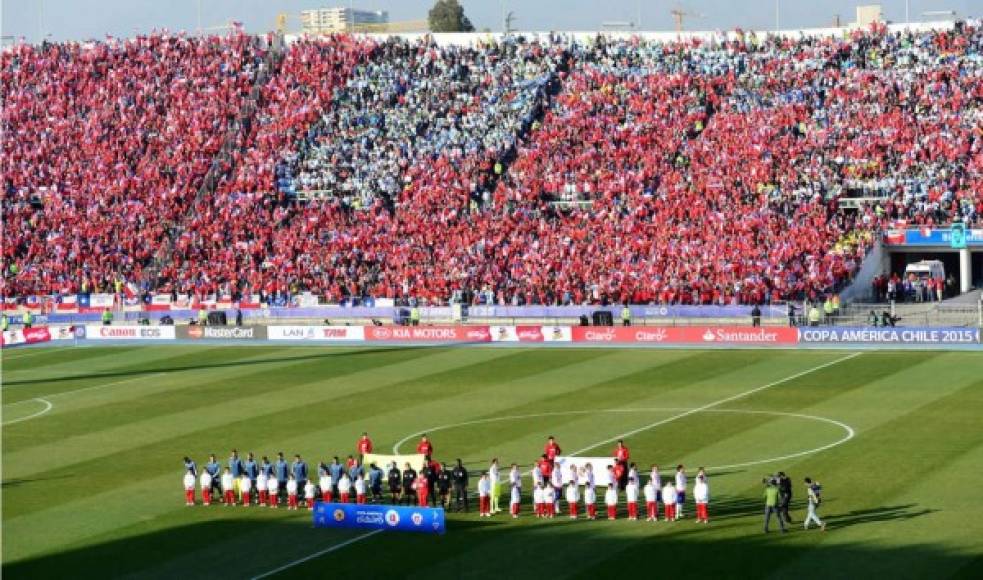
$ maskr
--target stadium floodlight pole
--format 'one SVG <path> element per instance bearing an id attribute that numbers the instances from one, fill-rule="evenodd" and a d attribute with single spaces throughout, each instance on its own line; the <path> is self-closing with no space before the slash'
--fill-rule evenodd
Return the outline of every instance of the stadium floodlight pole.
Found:
<path id="1" fill-rule="evenodd" d="M 905 23 L 907 26 L 910 22 L 910 0 L 905 0 Z"/>
<path id="2" fill-rule="evenodd" d="M 776 36 L 780 28 L 780 0 L 775 0 L 775 30 Z"/>
<path id="3" fill-rule="evenodd" d="M 202 24 L 202 0 L 197 0 L 197 32 L 199 37 L 203 35 Z"/>

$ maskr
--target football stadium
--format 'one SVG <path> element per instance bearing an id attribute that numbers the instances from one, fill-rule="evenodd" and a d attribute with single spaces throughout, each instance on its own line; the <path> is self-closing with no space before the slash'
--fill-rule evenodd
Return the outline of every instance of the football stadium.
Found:
<path id="1" fill-rule="evenodd" d="M 626 575 L 710 578 L 980 578 L 983 572 L 983 502 L 976 500 L 983 450 L 983 12 L 973 2 L 829 2 L 855 20 L 786 2 L 640 3 L 414 0 L 334 7 L 306 1 L 217 3 L 175 0 L 168 15 L 152 2 L 46 0 L 27 7 L 4 5 L 0 95 L 2 102 L 2 247 L 1 258 L 2 575 L 11 578 L 612 578 Z"/>

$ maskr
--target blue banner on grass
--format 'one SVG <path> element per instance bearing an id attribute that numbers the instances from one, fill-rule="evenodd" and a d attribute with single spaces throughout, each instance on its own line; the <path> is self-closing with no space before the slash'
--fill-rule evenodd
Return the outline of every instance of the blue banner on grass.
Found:
<path id="1" fill-rule="evenodd" d="M 445 513 L 443 508 L 410 507 L 387 505 L 326 503 L 317 502 L 313 514 L 314 527 L 320 528 L 374 529 L 445 534 Z"/>

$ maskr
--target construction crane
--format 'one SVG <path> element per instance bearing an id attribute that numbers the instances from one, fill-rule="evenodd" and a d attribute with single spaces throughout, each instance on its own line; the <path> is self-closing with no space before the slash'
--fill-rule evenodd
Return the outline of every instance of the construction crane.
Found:
<path id="1" fill-rule="evenodd" d="M 686 11 L 681 7 L 678 6 L 670 11 L 675 20 L 676 30 L 677 33 L 683 31 L 683 23 L 684 17 L 705 18 L 705 14 Z"/>

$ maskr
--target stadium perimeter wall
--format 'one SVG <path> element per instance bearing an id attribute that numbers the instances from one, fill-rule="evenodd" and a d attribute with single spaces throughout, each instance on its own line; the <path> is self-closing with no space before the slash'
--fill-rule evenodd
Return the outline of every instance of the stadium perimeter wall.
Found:
<path id="1" fill-rule="evenodd" d="M 429 36 L 438 46 L 472 46 L 479 43 L 499 42 L 508 37 L 520 37 L 544 41 L 552 39 L 574 40 L 580 43 L 590 43 L 600 36 L 610 40 L 620 40 L 639 39 L 650 42 L 669 42 L 698 40 L 706 42 L 737 39 L 743 35 L 749 36 L 753 34 L 760 38 L 770 35 L 796 39 L 806 37 L 840 37 L 851 34 L 857 27 L 839 27 L 807 28 L 800 29 L 741 31 L 642 31 L 621 30 L 585 31 L 517 31 L 507 34 L 500 32 L 444 33 L 418 32 L 414 33 L 365 33 L 356 35 L 375 39 L 381 41 L 391 37 L 403 38 L 412 41 Z M 934 30 L 949 30 L 955 26 L 955 21 L 934 21 L 886 25 L 890 32 L 909 30 L 913 31 Z M 286 34 L 283 41 L 288 44 L 305 38 L 305 35 Z"/>

